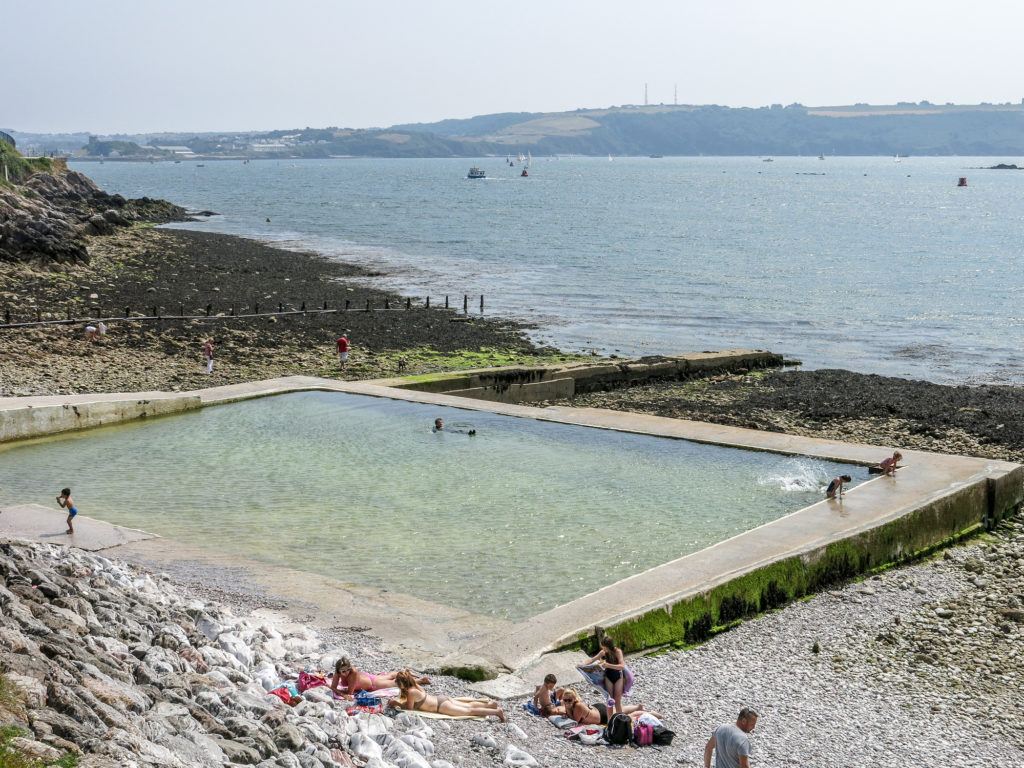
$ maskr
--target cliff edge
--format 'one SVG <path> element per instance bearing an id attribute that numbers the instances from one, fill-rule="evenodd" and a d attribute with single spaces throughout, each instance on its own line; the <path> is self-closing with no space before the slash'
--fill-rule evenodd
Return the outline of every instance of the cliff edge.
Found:
<path id="1" fill-rule="evenodd" d="M 61 158 L 24 158 L 9 144 L 0 139 L 0 261 L 12 262 L 73 263 L 89 263 L 87 244 L 89 236 L 109 233 L 118 227 L 128 226 L 134 222 L 162 222 L 187 220 L 186 210 L 166 201 L 147 198 L 129 200 L 119 195 L 110 195 L 81 173 L 70 171 Z"/>

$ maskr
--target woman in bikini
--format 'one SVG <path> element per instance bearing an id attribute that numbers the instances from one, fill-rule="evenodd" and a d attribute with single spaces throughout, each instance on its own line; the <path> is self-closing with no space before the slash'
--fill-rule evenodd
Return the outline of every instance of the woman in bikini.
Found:
<path id="1" fill-rule="evenodd" d="M 466 702 L 443 696 L 436 696 L 428 694 L 421 688 L 413 674 L 407 669 L 397 673 L 396 683 L 401 693 L 398 699 L 389 699 L 388 705 L 398 708 L 429 713 L 437 713 L 453 717 L 468 716 L 484 717 L 495 716 L 502 722 L 506 722 L 506 715 L 496 702 Z"/>
<path id="2" fill-rule="evenodd" d="M 330 686 L 331 691 L 338 697 L 349 699 L 353 699 L 355 692 L 359 690 L 368 691 L 397 687 L 396 677 L 399 673 L 394 671 L 376 675 L 372 675 L 355 669 L 347 657 L 342 657 L 336 663 Z M 431 684 L 429 678 L 425 677 L 414 678 L 419 685 Z M 344 687 L 348 693 L 343 694 L 339 692 L 339 686 Z"/>
<path id="3" fill-rule="evenodd" d="M 604 686 L 614 701 L 616 714 L 623 712 L 621 701 L 623 693 L 625 661 L 621 649 L 616 647 L 612 638 L 606 635 L 601 640 L 601 650 L 593 657 L 586 662 L 589 665 L 599 660 L 604 672 Z"/>
<path id="4" fill-rule="evenodd" d="M 567 689 L 563 695 L 563 702 L 566 712 L 566 717 L 571 718 L 581 725 L 607 725 L 608 719 L 608 708 L 605 703 L 600 702 L 590 706 L 582 702 L 578 694 L 572 689 Z M 623 713 L 630 715 L 646 712 L 642 705 L 625 705 L 622 709 Z M 661 714 L 650 712 L 655 717 L 661 719 Z"/>

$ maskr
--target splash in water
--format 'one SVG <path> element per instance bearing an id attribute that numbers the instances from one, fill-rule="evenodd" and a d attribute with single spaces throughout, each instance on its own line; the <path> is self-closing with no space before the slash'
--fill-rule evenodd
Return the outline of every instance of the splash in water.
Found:
<path id="1" fill-rule="evenodd" d="M 783 465 L 781 474 L 764 475 L 758 477 L 758 484 L 772 487 L 788 493 L 823 493 L 831 478 L 829 470 L 825 465 L 818 461 L 811 459 L 794 457 Z"/>

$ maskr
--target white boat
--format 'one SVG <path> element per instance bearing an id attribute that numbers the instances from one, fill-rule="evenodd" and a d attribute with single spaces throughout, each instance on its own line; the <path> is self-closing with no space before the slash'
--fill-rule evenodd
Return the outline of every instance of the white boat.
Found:
<path id="1" fill-rule="evenodd" d="M 611 154 L 609 154 L 608 157 L 609 162 L 613 161 L 613 158 Z"/>
<path id="2" fill-rule="evenodd" d="M 477 167 L 471 167 L 467 175 L 467 178 L 472 179 L 482 179 L 486 178 L 485 171 Z"/>
<path id="3" fill-rule="evenodd" d="M 894 157 L 894 163 L 901 163 L 901 159 L 897 152 L 897 154 Z"/>

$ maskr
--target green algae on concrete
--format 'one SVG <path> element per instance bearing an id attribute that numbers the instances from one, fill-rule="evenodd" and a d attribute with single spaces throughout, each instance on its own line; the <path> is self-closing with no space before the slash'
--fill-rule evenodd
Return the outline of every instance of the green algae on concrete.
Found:
<path id="1" fill-rule="evenodd" d="M 1009 492 L 993 493 L 989 487 L 993 482 L 972 485 L 936 500 L 888 523 L 859 533 L 810 552 L 779 560 L 732 579 L 709 590 L 611 626 L 600 627 L 591 635 L 582 635 L 568 647 L 596 653 L 601 632 L 609 634 L 624 651 L 633 652 L 670 644 L 696 644 L 733 625 L 737 620 L 752 617 L 851 578 L 903 564 L 921 558 L 984 530 L 986 520 L 1000 520 L 1014 513 L 1019 503 L 1022 468 L 1018 468 L 1006 486 L 1019 488 L 1015 501 Z M 1006 504 L 985 514 L 986 500 L 1000 498 Z"/>

